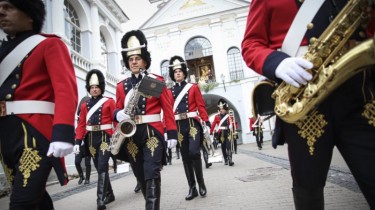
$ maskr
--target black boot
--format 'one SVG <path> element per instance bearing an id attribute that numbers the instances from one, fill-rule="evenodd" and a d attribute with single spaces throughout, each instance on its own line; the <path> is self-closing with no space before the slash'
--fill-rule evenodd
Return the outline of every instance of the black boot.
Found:
<path id="1" fill-rule="evenodd" d="M 141 190 L 141 187 L 138 181 L 137 180 L 137 184 L 135 188 L 134 187 L 134 192 L 137 193 Z"/>
<path id="2" fill-rule="evenodd" d="M 115 197 L 113 191 L 109 177 L 109 175 L 110 174 L 106 173 L 106 177 L 105 181 L 107 186 L 107 188 L 104 204 L 107 204 L 112 202 L 115 201 Z"/>
<path id="3" fill-rule="evenodd" d="M 106 173 L 105 172 L 101 172 L 103 173 L 98 174 L 97 192 L 97 208 L 98 210 L 102 210 L 106 209 L 105 202 L 105 198 L 107 190 L 108 183 L 105 181 L 106 177 Z"/>
<path id="4" fill-rule="evenodd" d="M 146 198 L 146 182 L 145 181 L 141 181 L 140 183 L 139 181 L 141 191 L 144 198 L 145 200 Z"/>
<path id="5" fill-rule="evenodd" d="M 202 167 L 202 163 L 201 159 L 196 159 L 198 160 L 192 160 L 193 162 L 193 166 L 195 173 L 197 181 L 199 188 L 199 193 L 201 196 L 205 196 L 207 192 L 206 187 L 204 181 Z"/>
<path id="6" fill-rule="evenodd" d="M 298 188 L 294 188 L 292 189 L 293 193 L 295 208 L 297 210 L 324 210 L 324 192 L 323 188 L 310 189 Z"/>
<path id="7" fill-rule="evenodd" d="M 86 166 L 86 176 L 84 184 L 90 184 L 90 180 L 91 170 L 91 164 L 90 166 Z"/>
<path id="8" fill-rule="evenodd" d="M 114 173 L 117 173 L 117 159 L 115 158 L 113 158 L 113 167 Z"/>
<path id="9" fill-rule="evenodd" d="M 208 160 L 209 160 L 208 153 L 204 148 L 203 151 L 203 155 L 205 163 L 205 167 L 208 168 L 213 165 L 211 164 L 213 163 L 209 163 Z"/>
<path id="10" fill-rule="evenodd" d="M 234 164 L 234 162 L 232 160 L 232 151 L 230 150 L 228 150 L 228 162 L 229 166 L 233 166 Z"/>
<path id="11" fill-rule="evenodd" d="M 177 159 L 180 159 L 180 148 L 176 146 L 176 151 Z"/>
<path id="12" fill-rule="evenodd" d="M 79 185 L 82 184 L 83 180 L 85 180 L 85 178 L 82 172 L 80 175 L 79 173 L 79 178 L 80 176 L 78 183 Z"/>
<path id="13" fill-rule="evenodd" d="M 146 181 L 146 210 L 159 210 L 160 208 L 160 179 L 152 179 Z"/>
<path id="14" fill-rule="evenodd" d="M 191 200 L 198 196 L 198 192 L 196 188 L 196 184 L 194 176 L 194 170 L 192 165 L 192 161 L 191 163 L 189 159 L 188 161 L 183 161 L 184 168 L 187 179 L 189 186 L 189 192 L 187 196 L 184 198 L 187 200 Z"/>

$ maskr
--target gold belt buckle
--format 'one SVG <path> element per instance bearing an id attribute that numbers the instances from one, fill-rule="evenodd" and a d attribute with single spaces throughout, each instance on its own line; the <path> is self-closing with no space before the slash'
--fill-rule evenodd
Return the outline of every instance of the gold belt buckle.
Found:
<path id="1" fill-rule="evenodd" d="M 2 117 L 6 116 L 6 102 L 4 101 L 0 101 L 0 117 Z"/>
<path id="2" fill-rule="evenodd" d="M 101 126 L 99 125 L 93 125 L 92 127 L 92 131 L 100 131 L 101 130 Z"/>
<path id="3" fill-rule="evenodd" d="M 134 122 L 137 124 L 142 124 L 143 120 L 142 119 L 142 115 L 135 115 L 134 118 Z"/>

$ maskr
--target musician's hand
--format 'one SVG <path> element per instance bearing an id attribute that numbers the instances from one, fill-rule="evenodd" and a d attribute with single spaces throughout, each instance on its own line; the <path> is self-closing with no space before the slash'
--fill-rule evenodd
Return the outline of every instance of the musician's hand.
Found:
<path id="1" fill-rule="evenodd" d="M 167 142 L 168 148 L 170 149 L 174 148 L 177 144 L 177 140 L 175 139 L 169 139 Z"/>
<path id="2" fill-rule="evenodd" d="M 65 142 L 61 142 L 58 141 L 50 143 L 49 148 L 47 154 L 47 156 L 52 157 L 50 156 L 59 157 L 63 157 L 69 154 L 73 151 L 73 144 Z"/>
<path id="3" fill-rule="evenodd" d="M 280 63 L 276 69 L 275 73 L 276 77 L 277 77 L 285 81 L 286 83 L 298 88 L 302 83 L 302 85 L 306 85 L 308 81 L 312 79 L 312 75 L 308 72 L 307 73 L 306 69 L 310 69 L 314 66 L 313 65 L 312 63 L 302 58 L 294 57 L 290 57 L 285 59 Z"/>
<path id="4" fill-rule="evenodd" d="M 74 155 L 75 154 L 79 154 L 80 152 L 80 146 L 76 144 L 75 146 L 74 144 L 73 150 Z"/>
<path id="5" fill-rule="evenodd" d="M 124 120 L 128 120 L 132 118 L 128 115 L 126 114 L 125 113 L 123 110 L 119 110 L 121 111 L 117 112 L 116 117 L 117 121 L 120 122 Z"/>

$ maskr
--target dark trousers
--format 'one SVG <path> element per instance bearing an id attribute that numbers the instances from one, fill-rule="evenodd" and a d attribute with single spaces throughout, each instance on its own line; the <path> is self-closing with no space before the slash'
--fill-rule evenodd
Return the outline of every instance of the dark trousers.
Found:
<path id="1" fill-rule="evenodd" d="M 75 164 L 78 174 L 83 174 L 83 171 L 81 165 L 82 159 L 86 160 L 85 161 L 85 167 L 91 167 L 91 158 L 90 154 L 86 155 L 85 148 L 85 146 L 81 146 L 80 149 L 80 153 L 75 155 Z"/>
<path id="2" fill-rule="evenodd" d="M 370 102 L 375 103 L 373 97 L 375 91 L 373 79 L 363 82 L 362 78 L 362 74 L 359 74 L 330 95 L 319 107 L 318 111 L 323 115 L 323 118 L 327 123 L 320 138 L 314 143 L 313 155 L 310 154 L 311 148 L 308 147 L 306 139 L 302 138 L 298 133 L 299 129 L 296 125 L 282 123 L 283 136 L 286 140 L 288 144 L 288 149 L 294 188 L 312 189 L 323 188 L 325 184 L 332 157 L 333 149 L 336 146 L 345 160 L 366 199 L 369 204 L 371 209 L 375 209 L 375 125 L 370 123 L 375 118 L 369 119 L 364 116 L 365 111 L 365 104 Z M 310 124 L 309 129 L 315 128 Z"/>
<path id="3" fill-rule="evenodd" d="M 55 160 L 60 161 L 56 158 L 50 158 L 45 155 L 49 145 L 49 141 L 31 127 L 25 122 L 21 121 L 18 117 L 14 116 L 0 117 L 0 144 L 1 162 L 9 183 L 12 188 L 12 192 L 10 196 L 10 200 L 9 209 L 14 210 L 45 209 L 49 210 L 54 208 L 52 201 L 46 189 L 46 183 Z"/>

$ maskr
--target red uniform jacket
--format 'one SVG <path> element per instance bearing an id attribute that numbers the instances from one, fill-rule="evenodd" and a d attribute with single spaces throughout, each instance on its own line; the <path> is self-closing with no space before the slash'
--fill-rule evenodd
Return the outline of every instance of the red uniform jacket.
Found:
<path id="1" fill-rule="evenodd" d="M 214 120 L 211 125 L 210 134 L 213 134 L 214 130 L 216 125 L 219 126 L 222 118 L 221 118 L 220 114 L 216 114 Z M 231 124 L 233 129 L 234 128 L 233 117 L 229 116 L 222 124 L 220 127 L 227 127 L 228 130 Z M 219 128 L 217 132 L 219 134 L 221 133 L 221 129 Z"/>
<path id="2" fill-rule="evenodd" d="M 52 35 L 43 35 L 48 37 L 33 49 L 29 56 L 24 62 L 22 68 L 22 74 L 19 85 L 14 92 L 11 100 L 17 101 L 20 100 L 36 100 L 54 102 L 55 104 L 54 115 L 42 114 L 18 114 L 17 116 L 28 123 L 50 141 L 59 141 L 68 142 L 74 144 L 74 130 L 75 112 L 78 101 L 76 78 L 74 68 L 67 48 L 64 42 L 61 41 L 59 37 Z M 64 159 L 62 157 L 60 162 L 66 174 Z M 68 182 L 60 179 L 60 184 L 65 184 Z"/>
<path id="3" fill-rule="evenodd" d="M 199 116 L 194 118 L 199 122 L 200 122 L 200 117 L 204 122 L 209 123 L 208 115 L 206 109 L 205 103 L 203 99 L 203 97 L 199 88 L 197 84 L 193 84 L 192 86 L 185 95 L 180 102 L 174 113 L 175 114 L 198 111 L 199 115 Z M 171 92 L 173 97 L 172 99 L 173 103 L 174 101 L 178 96 L 175 91 L 176 91 L 176 86 L 174 86 L 170 89 L 170 93 Z"/>
<path id="4" fill-rule="evenodd" d="M 81 109 L 79 119 L 78 125 L 76 131 L 76 139 L 79 140 L 83 140 L 85 136 L 88 131 L 86 129 L 86 125 L 90 126 L 93 125 L 99 125 L 99 124 L 94 123 L 90 123 L 90 121 L 87 121 L 86 117 L 88 112 L 89 112 L 88 105 L 89 104 L 91 99 L 90 99 L 83 103 L 82 104 L 80 108 Z M 108 99 L 105 103 L 101 105 L 101 109 L 100 116 L 99 113 L 95 113 L 90 117 L 92 118 L 95 114 L 99 115 L 98 117 L 100 121 L 100 125 L 112 124 L 113 122 L 113 115 L 115 108 L 115 103 L 114 99 L 110 98 L 108 98 Z M 104 130 L 109 136 L 112 136 L 114 130 L 113 126 L 112 129 L 108 129 Z"/>
<path id="5" fill-rule="evenodd" d="M 159 98 L 153 97 L 145 98 L 144 108 L 144 115 L 156 114 L 160 114 L 163 109 L 163 114 L 162 118 L 165 125 L 167 134 L 169 139 L 177 139 L 177 130 L 175 121 L 172 109 L 173 105 L 173 101 L 171 101 L 168 91 L 166 87 L 164 87 L 161 94 Z M 115 116 L 118 111 L 124 109 L 124 103 L 126 96 L 127 92 L 131 90 L 132 86 L 128 84 L 130 84 L 131 76 L 122 81 L 117 84 L 116 91 L 116 107 Z M 164 126 L 162 122 L 154 122 L 148 124 L 159 131 L 162 136 L 164 132 Z M 148 75 L 155 78 L 161 81 L 164 81 L 163 77 L 153 74 Z"/>
<path id="6" fill-rule="evenodd" d="M 258 73 L 265 76 L 270 79 L 276 81 L 275 71 L 280 62 L 290 56 L 280 51 L 276 51 L 281 47 L 285 37 L 298 11 L 301 4 L 297 1 L 293 0 L 253 0 L 250 6 L 244 37 L 242 44 L 242 55 L 244 60 L 249 67 Z M 308 41 L 312 37 L 318 38 L 323 31 L 330 24 L 329 19 L 330 14 L 328 13 L 330 5 L 331 1 L 326 1 L 316 15 L 312 22 L 314 26 L 311 30 L 307 30 L 305 38 L 302 41 L 300 45 L 305 46 L 309 44 Z M 370 35 L 373 34 L 375 22 L 373 19 L 366 32 Z M 336 0 L 337 5 L 340 9 L 346 4 L 347 0 Z M 360 37 L 353 37 L 359 41 Z M 360 33 L 354 32 L 356 36 Z"/>

